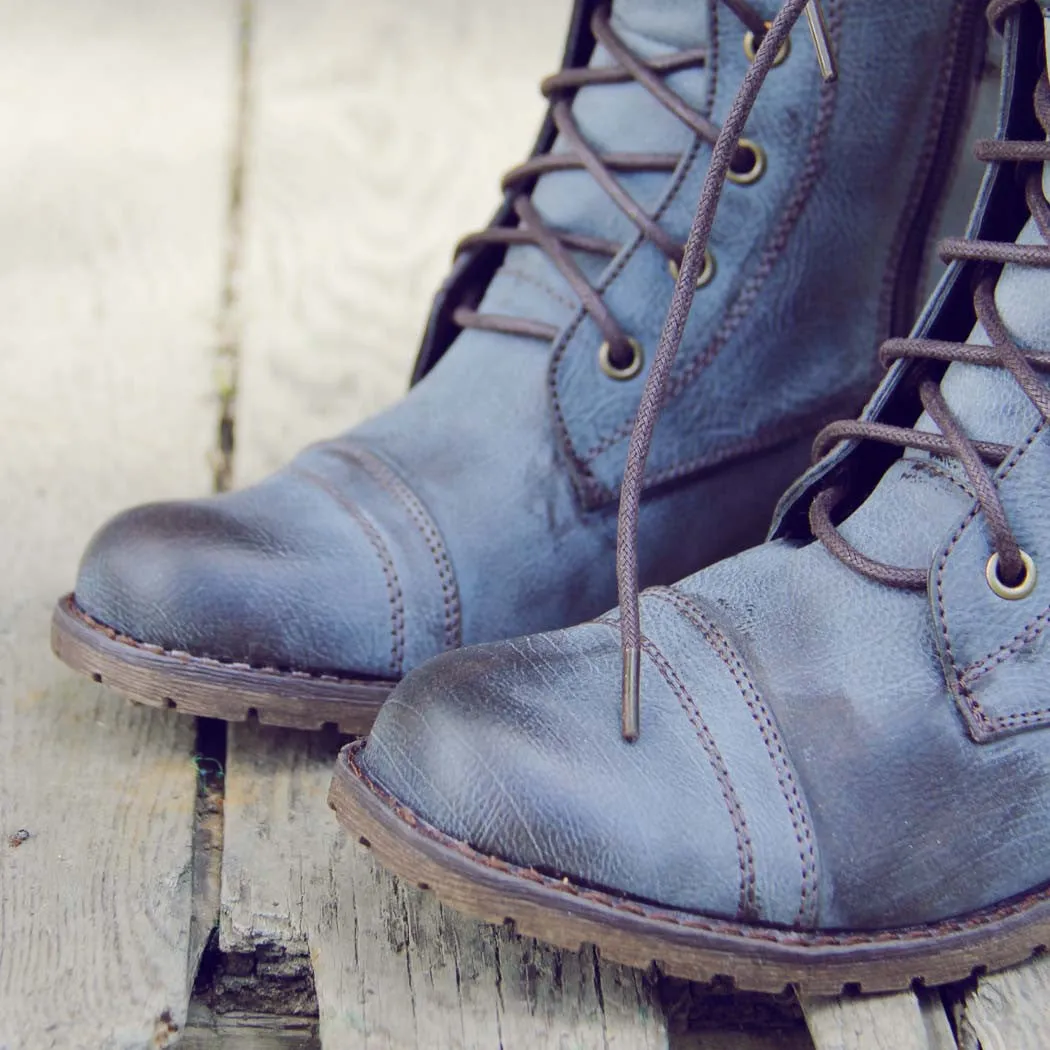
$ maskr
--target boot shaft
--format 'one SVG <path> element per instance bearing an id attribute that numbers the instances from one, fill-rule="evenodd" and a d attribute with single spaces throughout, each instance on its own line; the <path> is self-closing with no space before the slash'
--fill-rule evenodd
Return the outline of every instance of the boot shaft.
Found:
<path id="1" fill-rule="evenodd" d="M 922 4 L 835 0 L 827 5 L 829 28 L 845 74 L 837 84 L 823 85 L 806 28 L 798 28 L 783 61 L 772 73 L 746 132 L 758 150 L 759 177 L 728 185 L 712 235 L 713 276 L 697 296 L 661 428 L 674 436 L 654 449 L 648 477 L 649 486 L 695 474 L 727 460 L 788 441 L 862 402 L 875 379 L 874 351 L 883 336 L 910 326 L 931 217 L 936 214 L 968 110 L 983 29 L 980 6 L 959 0 Z M 603 334 L 537 248 L 512 247 L 485 294 L 481 312 L 528 314 L 559 329 L 547 367 L 553 421 L 579 497 L 587 507 L 615 499 L 645 369 L 625 381 L 609 377 L 599 365 Z M 674 172 L 616 173 L 620 184 L 678 244 L 683 243 L 711 150 L 637 82 L 585 86 L 573 99 L 573 115 L 587 142 L 600 152 L 679 155 Z M 576 257 L 620 325 L 637 342 L 646 361 L 652 357 L 673 283 L 666 256 L 627 220 L 587 172 L 565 171 L 541 176 L 531 199 L 552 228 L 611 238 L 623 245 L 612 261 L 577 253 Z M 632 51 L 650 62 L 689 48 L 707 52 L 702 66 L 667 75 L 665 83 L 718 127 L 750 63 L 754 38 L 727 4 L 630 2 L 614 5 L 611 25 Z M 449 345 L 451 310 L 469 286 L 480 287 L 493 270 L 499 253 L 486 249 L 460 261 L 435 309 L 416 373 L 423 376 Z M 586 32 L 594 5 L 577 5 L 566 64 L 610 65 L 614 60 Z M 778 4 L 765 0 L 752 6 L 771 19 Z M 550 145 L 549 127 L 538 148 Z M 516 221 L 505 209 L 500 222 Z"/>

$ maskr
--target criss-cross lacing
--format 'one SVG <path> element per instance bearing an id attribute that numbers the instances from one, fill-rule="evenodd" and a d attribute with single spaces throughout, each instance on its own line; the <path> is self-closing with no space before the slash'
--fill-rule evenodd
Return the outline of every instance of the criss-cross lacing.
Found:
<path id="1" fill-rule="evenodd" d="M 714 145 L 721 133 L 718 126 L 692 107 L 663 81 L 669 74 L 707 65 L 708 49 L 699 47 L 648 60 L 636 56 L 611 26 L 608 6 L 595 10 L 589 24 L 594 37 L 616 64 L 610 66 L 567 68 L 545 79 L 541 92 L 550 102 L 550 115 L 560 140 L 560 150 L 537 155 L 504 175 L 502 189 L 516 193 L 510 202 L 518 221 L 516 226 L 493 226 L 462 239 L 456 253 L 484 245 L 530 245 L 542 250 L 567 282 L 600 331 L 605 342 L 603 352 L 614 369 L 636 375 L 641 366 L 639 345 L 625 333 L 572 254 L 580 251 L 612 259 L 624 245 L 602 238 L 548 227 L 529 197 L 535 178 L 552 171 L 586 170 L 632 224 L 666 257 L 672 276 L 680 274 L 686 250 L 623 187 L 616 173 L 641 172 L 672 173 L 684 159 L 681 154 L 644 152 L 600 153 L 588 144 L 572 116 L 571 101 L 577 90 L 591 85 L 638 83 L 701 140 Z M 461 328 L 475 328 L 554 341 L 559 327 L 529 318 L 483 312 L 462 304 L 453 311 L 453 322 Z M 766 38 L 768 25 L 746 0 L 720 0 L 741 22 L 754 41 Z M 726 170 L 740 177 L 756 170 L 760 154 L 736 141 Z M 815 31 L 821 62 L 828 61 L 823 35 Z M 693 278 L 694 284 L 704 271 L 702 267 Z"/>
<path id="2" fill-rule="evenodd" d="M 1050 392 L 1037 373 L 1050 371 L 1050 354 L 1020 349 L 1001 318 L 995 299 L 996 284 L 1004 264 L 1050 269 L 1050 205 L 1043 194 L 1042 165 L 1050 160 L 1050 142 L 995 140 L 980 141 L 974 150 L 979 161 L 990 163 L 1014 163 L 1025 171 L 1025 201 L 1045 244 L 1028 245 L 951 238 L 941 243 L 940 254 L 945 261 L 971 261 L 978 265 L 974 294 L 975 316 L 989 337 L 991 347 L 915 338 L 888 340 L 879 355 L 885 368 L 902 359 L 946 365 L 960 363 L 1008 370 L 1045 422 L 1050 420 Z M 1011 451 L 1009 446 L 970 439 L 954 416 L 941 391 L 939 379 L 931 374 L 919 378 L 917 392 L 922 405 L 939 434 L 863 420 L 839 421 L 823 429 L 814 443 L 814 460 L 821 458 L 841 440 L 875 441 L 955 459 L 962 464 L 991 538 L 995 560 L 988 581 L 1003 596 L 1021 596 L 1026 582 L 1033 583 L 1034 566 L 1019 545 L 1002 504 L 993 473 Z M 832 512 L 846 494 L 842 485 L 832 485 L 819 492 L 809 506 L 812 532 L 832 554 L 856 572 L 890 587 L 925 589 L 929 568 L 893 566 L 871 559 L 847 542 L 832 522 Z M 1050 136 L 1050 84 L 1044 71 L 1037 85 L 1033 108 L 1044 131 Z M 996 0 L 988 8 L 989 19 L 996 25 L 1009 11 L 1030 0 Z"/>
<path id="3" fill-rule="evenodd" d="M 679 349 L 696 290 L 697 280 L 705 264 L 707 245 L 720 197 L 734 160 L 746 124 L 759 93 L 803 11 L 807 14 L 823 77 L 830 81 L 836 74 L 823 14 L 817 0 L 788 0 L 768 28 L 714 144 L 711 160 L 681 261 L 676 284 L 653 363 L 646 380 L 629 445 L 620 501 L 617 543 L 617 572 L 623 666 L 622 691 L 622 734 L 626 740 L 635 740 L 639 732 L 639 691 L 641 640 L 637 556 L 638 519 L 645 465 L 672 368 Z"/>

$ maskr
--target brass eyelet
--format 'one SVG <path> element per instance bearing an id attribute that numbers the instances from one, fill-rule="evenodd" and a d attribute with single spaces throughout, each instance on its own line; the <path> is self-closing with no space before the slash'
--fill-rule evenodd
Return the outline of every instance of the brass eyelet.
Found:
<path id="1" fill-rule="evenodd" d="M 618 381 L 625 381 L 633 379 L 641 372 L 644 362 L 644 353 L 638 341 L 629 337 L 627 341 L 632 353 L 631 360 L 624 366 L 617 366 L 611 359 L 611 348 L 608 341 L 602 342 L 598 356 L 599 364 L 603 372 L 609 377 Z"/>
<path id="2" fill-rule="evenodd" d="M 749 185 L 758 181 L 766 171 L 767 161 L 765 151 L 754 141 L 747 139 L 740 139 L 737 148 L 737 157 L 742 153 L 750 154 L 751 160 L 751 166 L 743 171 L 736 170 L 731 166 L 727 174 L 728 180 L 739 185 Z"/>
<path id="3" fill-rule="evenodd" d="M 749 62 L 754 62 L 760 42 L 756 40 L 754 33 L 749 30 L 744 37 L 743 45 L 745 54 Z M 789 37 L 784 43 L 774 60 L 774 67 L 781 65 L 789 56 L 791 48 L 791 42 Z M 766 22 L 765 26 L 767 31 L 771 28 L 772 22 Z"/>
<path id="4" fill-rule="evenodd" d="M 715 275 L 716 265 L 714 256 L 708 248 L 705 252 L 704 266 L 697 278 L 695 288 L 701 289 L 711 282 Z M 676 260 L 672 259 L 668 261 L 668 270 L 674 281 L 678 281 L 680 269 Z"/>
<path id="5" fill-rule="evenodd" d="M 1020 556 L 1025 570 L 1025 574 L 1019 583 L 1013 586 L 1006 585 L 999 576 L 999 568 L 1000 560 L 998 552 L 993 553 L 987 563 L 985 573 L 987 582 L 991 590 L 999 597 L 1006 600 L 1020 600 L 1026 598 L 1032 594 L 1036 586 L 1037 580 L 1037 569 L 1033 559 L 1022 549 Z"/>

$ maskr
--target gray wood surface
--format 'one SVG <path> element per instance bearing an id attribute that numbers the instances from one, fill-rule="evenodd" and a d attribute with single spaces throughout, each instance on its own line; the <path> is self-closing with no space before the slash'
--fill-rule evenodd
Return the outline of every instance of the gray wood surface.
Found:
<path id="1" fill-rule="evenodd" d="M 918 996 L 912 992 L 890 995 L 865 996 L 852 998 L 803 998 L 802 1004 L 816 1050 L 955 1050 L 956 1044 L 944 1007 L 935 993 Z"/>
<path id="2" fill-rule="evenodd" d="M 1026 1050 L 1045 1050 L 1050 1044 L 1050 957 L 1043 956 L 1023 966 L 981 979 L 976 990 L 967 997 L 962 1014 L 960 1026 L 964 1050 Z"/>
<path id="3" fill-rule="evenodd" d="M 193 724 L 161 712 L 137 709 L 63 669 L 47 650 L 50 606 L 72 584 L 79 555 L 94 528 L 124 505 L 168 494 L 207 492 L 215 421 L 211 400 L 215 317 L 226 189 L 234 26 L 226 0 L 147 0 L 128 6 L 100 0 L 2 2 L 0 6 L 0 385 L 3 398 L 0 465 L 0 958 L 0 1048 L 113 1050 L 170 1045 L 184 1025 L 191 984 L 192 836 L 196 783 Z"/>

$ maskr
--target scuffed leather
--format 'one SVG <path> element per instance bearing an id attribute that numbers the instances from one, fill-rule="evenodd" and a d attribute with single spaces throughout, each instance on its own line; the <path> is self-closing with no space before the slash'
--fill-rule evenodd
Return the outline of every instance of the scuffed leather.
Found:
<path id="1" fill-rule="evenodd" d="M 615 505 L 606 498 L 618 481 L 622 442 L 597 457 L 594 476 L 605 495 L 586 483 L 565 442 L 587 445 L 627 422 L 643 382 L 616 383 L 597 368 L 598 335 L 584 324 L 560 275 L 537 248 L 510 248 L 480 307 L 564 326 L 554 349 L 536 339 L 465 330 L 399 404 L 324 445 L 311 448 L 262 484 L 235 494 L 135 509 L 106 525 L 86 550 L 76 585 L 76 602 L 94 618 L 140 641 L 219 660 L 344 676 L 391 679 L 450 648 L 559 627 L 597 615 L 614 601 Z M 796 33 L 789 59 L 772 73 L 748 132 L 768 150 L 768 172 L 755 186 L 729 186 L 713 237 L 719 272 L 694 309 L 682 367 L 689 365 L 734 308 L 742 314 L 731 340 L 670 406 L 654 441 L 650 488 L 641 511 L 642 584 L 668 583 L 762 539 L 776 497 L 806 463 L 809 438 L 820 422 L 857 406 L 875 369 L 874 348 L 888 325 L 883 280 L 890 263 L 889 241 L 905 222 L 924 144 L 941 117 L 934 109 L 930 55 L 940 57 L 965 0 L 938 0 L 922 6 L 881 0 L 828 0 L 835 38 L 850 76 L 823 90 L 805 27 Z M 633 238 L 633 229 L 585 172 L 563 171 L 541 177 L 532 199 L 550 226 L 624 240 L 626 247 L 602 272 L 583 259 L 620 322 L 652 349 L 673 288 L 665 263 Z M 641 87 L 626 84 L 584 88 L 574 100 L 575 117 L 594 148 L 686 151 L 690 157 L 673 176 L 621 172 L 620 181 L 682 239 L 711 149 L 692 147 L 688 131 Z M 721 118 L 746 69 L 741 25 L 721 2 L 618 0 L 612 13 L 618 33 L 643 56 L 712 41 L 710 67 L 673 74 L 667 80 L 685 99 Z M 790 231 L 781 224 L 793 193 L 806 184 L 809 172 L 817 178 Z M 822 90 L 829 100 L 828 142 L 812 154 Z M 667 479 L 700 451 L 709 465 Z M 761 0 L 758 6 L 772 17 L 777 0 Z M 738 297 L 760 283 L 758 299 Z"/>
<path id="2" fill-rule="evenodd" d="M 861 576 L 806 538 L 782 537 L 710 567 L 672 587 L 643 594 L 642 736 L 632 745 L 619 736 L 619 636 L 605 622 L 446 656 L 409 675 L 382 711 L 360 759 L 366 774 L 429 823 L 489 854 L 649 902 L 717 916 L 749 919 L 754 912 L 732 894 L 748 874 L 734 846 L 736 829 L 745 824 L 754 847 L 751 864 L 759 920 L 819 929 L 884 930 L 961 916 L 1044 886 L 1050 878 L 1050 737 L 1046 621 L 1050 611 L 1050 441 L 1018 386 L 1003 370 L 952 364 L 943 381 L 945 395 L 970 437 L 1016 445 L 997 475 L 1004 506 L 1021 544 L 1045 570 L 1032 597 L 1014 603 L 993 596 L 983 575 L 991 544 L 957 464 L 913 452 L 896 461 L 841 528 L 848 541 L 872 558 L 930 569 L 926 591 L 894 589 Z M 1022 346 L 1050 352 L 1050 306 L 1047 273 L 1006 267 L 996 292 L 1003 319 Z M 715 789 L 711 751 L 716 748 L 738 808 L 733 811 Z M 874 401 L 891 414 L 895 396 L 882 390 Z"/>

